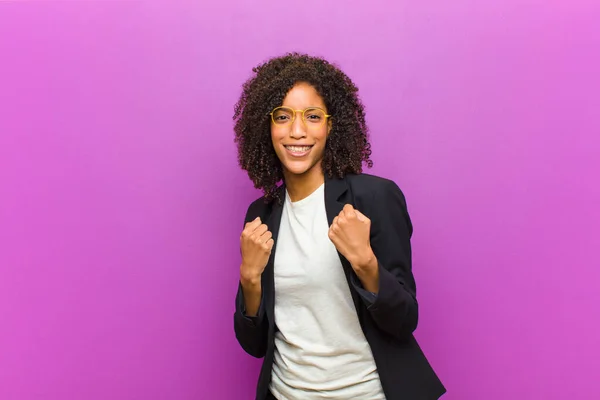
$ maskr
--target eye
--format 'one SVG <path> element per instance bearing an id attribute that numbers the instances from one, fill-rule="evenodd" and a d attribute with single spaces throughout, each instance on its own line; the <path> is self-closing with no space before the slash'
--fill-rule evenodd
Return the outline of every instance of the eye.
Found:
<path id="1" fill-rule="evenodd" d="M 305 116 L 306 121 L 309 122 L 318 123 L 322 121 L 322 120 L 325 116 L 323 111 L 319 109 L 310 109 L 306 111 Z"/>
<path id="2" fill-rule="evenodd" d="M 284 108 L 281 108 L 274 111 L 273 116 L 273 121 L 277 124 L 283 124 L 287 123 L 292 120 L 292 114 L 289 110 Z"/>

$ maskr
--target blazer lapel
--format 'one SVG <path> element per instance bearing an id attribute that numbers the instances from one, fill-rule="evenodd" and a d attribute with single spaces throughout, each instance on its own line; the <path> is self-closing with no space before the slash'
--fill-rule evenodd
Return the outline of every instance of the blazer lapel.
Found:
<path id="1" fill-rule="evenodd" d="M 334 219 L 342 210 L 345 204 L 351 204 L 354 206 L 351 193 L 347 194 L 350 190 L 345 179 L 330 179 L 326 178 L 325 183 L 325 203 L 328 222 L 330 227 L 332 224 Z M 342 264 L 348 284 L 351 288 L 351 292 L 354 303 L 358 312 L 359 306 L 359 297 L 355 290 L 352 290 L 352 275 L 354 272 L 348 260 L 338 251 L 338 255 Z"/>
<path id="2" fill-rule="evenodd" d="M 325 203 L 328 222 L 330 227 L 333 222 L 333 219 L 341 212 L 345 204 L 344 202 L 340 200 L 341 196 L 348 190 L 347 185 L 344 179 L 325 179 Z"/>
<path id="3" fill-rule="evenodd" d="M 263 292 L 267 316 L 270 324 L 274 323 L 274 294 L 275 290 L 274 277 L 274 261 L 278 239 L 278 233 L 280 225 L 283 207 L 283 205 L 273 200 L 269 206 L 270 210 L 269 214 L 266 218 L 265 223 L 271 232 L 274 243 L 267 265 L 263 273 L 265 279 L 263 282 Z M 284 198 L 285 194 L 285 185 L 282 185 L 278 190 L 281 197 L 279 198 Z"/>

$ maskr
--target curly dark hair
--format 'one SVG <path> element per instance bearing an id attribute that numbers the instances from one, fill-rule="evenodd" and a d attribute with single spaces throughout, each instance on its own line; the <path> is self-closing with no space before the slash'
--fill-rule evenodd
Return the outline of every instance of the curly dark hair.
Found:
<path id="1" fill-rule="evenodd" d="M 299 82 L 305 82 L 313 86 L 323 99 L 328 111 L 332 116 L 332 128 L 326 144 L 322 166 L 325 176 L 341 178 L 348 173 L 361 173 L 363 161 L 370 168 L 373 164 L 370 159 L 371 146 L 368 140 L 368 129 L 366 124 L 364 107 L 357 94 L 358 89 L 348 76 L 336 66 L 322 58 L 296 53 L 289 53 L 283 56 L 274 58 L 253 68 L 255 75 L 244 83 L 242 93 L 234 108 L 235 136 L 238 152 L 238 161 L 241 168 L 247 171 L 256 188 L 262 189 L 266 200 L 274 199 L 280 201 L 277 191 L 277 184 L 283 180 L 282 166 L 272 145 L 270 129 L 271 120 L 269 114 L 274 108 L 281 105 L 287 93 Z"/>

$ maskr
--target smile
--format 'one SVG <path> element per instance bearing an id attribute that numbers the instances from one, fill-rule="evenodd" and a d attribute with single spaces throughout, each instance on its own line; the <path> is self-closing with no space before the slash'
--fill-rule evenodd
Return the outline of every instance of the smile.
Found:
<path id="1" fill-rule="evenodd" d="M 311 145 L 303 146 L 291 145 L 287 145 L 283 147 L 287 148 L 286 149 L 292 156 L 299 157 L 303 156 L 309 153 L 313 146 Z"/>

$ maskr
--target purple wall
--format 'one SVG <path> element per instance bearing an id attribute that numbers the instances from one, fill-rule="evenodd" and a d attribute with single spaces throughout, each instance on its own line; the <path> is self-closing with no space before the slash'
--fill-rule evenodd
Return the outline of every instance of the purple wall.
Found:
<path id="1" fill-rule="evenodd" d="M 247 203 L 257 195 L 245 175 L 237 169 L 231 117 L 240 86 L 257 62 L 293 49 L 323 55 L 340 64 L 361 88 L 371 128 L 376 173 L 394 178 L 405 191 L 415 227 L 414 266 L 422 311 L 417 337 L 448 389 L 447 400 L 588 400 L 600 398 L 600 266 L 597 250 L 600 246 L 600 125 L 599 121 L 600 5 L 596 0 L 552 1 L 499 0 L 492 3 L 475 0 L 372 3 L 307 1 L 300 3 L 256 1 L 167 2 L 99 1 L 0 2 L 0 399 L 7 400 L 251 399 L 259 363 L 243 353 L 233 337 L 232 315 L 239 261 L 238 237 Z M 217 206 L 230 210 L 226 215 L 215 212 Z"/>

